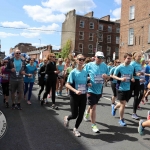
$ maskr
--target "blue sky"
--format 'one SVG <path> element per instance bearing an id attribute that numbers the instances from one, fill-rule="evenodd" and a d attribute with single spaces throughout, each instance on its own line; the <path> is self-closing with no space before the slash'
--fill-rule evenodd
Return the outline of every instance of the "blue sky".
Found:
<path id="1" fill-rule="evenodd" d="M 0 0 L 0 31 L 1 47 L 1 51 L 5 51 L 6 54 L 8 54 L 11 47 L 13 47 L 19 43 L 30 43 L 35 46 L 42 46 L 51 44 L 53 47 L 53 49 L 59 49 L 61 44 L 61 30 L 61 25 L 65 18 L 65 13 L 72 9 L 76 9 L 76 13 L 82 15 L 90 11 L 94 11 L 94 17 L 99 18 L 110 14 L 112 20 L 118 19 L 120 18 L 121 4 L 121 0 L 74 0 L 76 1 L 70 0 L 18 0 L 20 1 L 12 0 Z M 16 28 L 23 28 L 21 29 L 14 29 Z M 40 31 L 42 30 L 48 30 L 46 31 Z"/>

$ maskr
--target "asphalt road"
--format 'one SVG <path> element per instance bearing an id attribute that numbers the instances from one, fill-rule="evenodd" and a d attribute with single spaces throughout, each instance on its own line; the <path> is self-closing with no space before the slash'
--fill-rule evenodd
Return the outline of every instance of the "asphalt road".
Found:
<path id="1" fill-rule="evenodd" d="M 110 87 L 104 87 L 104 93 L 97 107 L 97 125 L 100 130 L 99 134 L 91 132 L 91 122 L 82 122 L 79 128 L 79 130 L 82 136 L 80 137 L 75 137 L 72 132 L 74 125 L 75 121 L 70 121 L 69 129 L 66 129 L 63 124 L 63 120 L 64 116 L 70 114 L 70 110 L 69 97 L 64 96 L 56 98 L 56 103 L 60 110 L 54 110 L 50 108 L 51 104 L 51 99 L 49 99 L 49 104 L 45 105 L 41 108 L 39 101 L 37 100 L 38 86 L 34 85 L 33 93 L 31 101 L 33 105 L 28 105 L 25 100 L 22 100 L 22 106 L 23 110 L 13 110 L 5 108 L 3 104 L 3 99 L 1 95 L 0 100 L 0 109 L 6 117 L 8 125 L 7 131 L 3 138 L 0 141 L 0 150 L 150 150 L 150 129 L 146 127 L 146 135 L 141 137 L 137 131 L 138 121 L 131 118 L 132 111 L 132 107 L 133 99 L 131 99 L 127 105 L 124 117 L 128 127 L 120 127 L 118 123 L 119 117 L 118 110 L 115 117 L 111 117 L 111 105 L 110 98 L 112 93 Z M 150 110 L 150 101 L 145 105 L 141 105 L 142 110 L 138 110 L 137 114 L 143 119 L 146 119 L 147 111 Z M 63 90 L 63 95 L 65 92 Z"/>

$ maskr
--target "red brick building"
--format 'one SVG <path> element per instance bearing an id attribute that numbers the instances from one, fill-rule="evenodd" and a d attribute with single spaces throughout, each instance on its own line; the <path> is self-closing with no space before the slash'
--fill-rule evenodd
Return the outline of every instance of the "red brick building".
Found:
<path id="1" fill-rule="evenodd" d="M 120 31 L 120 46 L 119 55 L 122 60 L 123 58 L 124 53 L 129 52 L 133 52 L 137 51 L 139 52 L 143 51 L 146 52 L 144 57 L 148 59 L 150 54 L 150 0 L 122 0 L 121 18 Z"/>
<path id="2" fill-rule="evenodd" d="M 62 49 L 65 44 L 66 44 L 67 40 L 71 40 L 72 44 L 71 45 L 71 52 L 74 52 L 76 55 L 80 53 L 90 57 L 94 56 L 96 50 L 99 51 L 103 51 L 106 58 L 106 62 L 112 60 L 114 51 L 116 54 L 116 58 L 118 57 L 119 49 L 119 43 L 120 37 L 119 39 L 120 27 L 120 22 L 118 21 L 112 22 L 114 21 L 110 21 L 110 17 L 109 15 L 101 18 L 100 19 L 96 18 L 93 17 L 93 12 L 90 12 L 83 16 L 79 15 L 77 15 L 75 10 L 72 10 L 66 14 L 66 18 L 62 25 L 61 47 Z"/>

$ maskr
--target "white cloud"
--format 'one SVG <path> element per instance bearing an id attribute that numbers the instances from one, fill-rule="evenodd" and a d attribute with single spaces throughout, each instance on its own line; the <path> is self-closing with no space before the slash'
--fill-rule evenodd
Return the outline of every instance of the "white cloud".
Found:
<path id="1" fill-rule="evenodd" d="M 40 22 L 46 22 L 44 23 L 49 22 L 63 22 L 65 18 L 65 15 L 61 13 L 62 14 L 53 14 L 51 9 L 49 8 L 44 8 L 38 5 L 34 6 L 26 5 L 24 6 L 23 7 L 23 8 L 29 16 L 30 17 L 34 20 Z"/>
<path id="2" fill-rule="evenodd" d="M 113 18 L 109 19 L 113 21 L 120 19 L 121 13 L 121 7 L 114 10 L 111 10 L 111 14 L 113 15 Z"/>
<path id="3" fill-rule="evenodd" d="M 116 4 L 117 3 L 119 5 L 121 5 L 121 1 L 123 0 L 114 0 Z"/>
<path id="4" fill-rule="evenodd" d="M 72 0 L 74 1 L 66 0 L 49 0 L 46 2 L 42 2 L 42 4 L 43 6 L 51 8 L 54 11 L 58 11 L 64 13 L 65 13 L 71 10 L 75 9 L 79 12 L 84 13 L 82 12 L 87 12 L 91 11 L 91 9 L 96 7 L 96 6 L 93 0 Z"/>
<path id="5" fill-rule="evenodd" d="M 14 36 L 19 36 L 19 34 L 8 33 L 4 32 L 0 32 L 0 37 L 3 38 Z"/>
<path id="6" fill-rule="evenodd" d="M 34 38 L 39 36 L 41 34 L 37 33 L 26 32 L 22 32 L 21 34 L 20 32 L 20 35 L 26 38 Z"/>
<path id="7" fill-rule="evenodd" d="M 61 46 L 56 45 L 52 45 L 52 49 L 55 50 L 59 50 Z"/>
<path id="8" fill-rule="evenodd" d="M 17 21 L 11 22 L 5 21 L 7 22 L 2 22 L 0 23 L 2 26 L 9 27 L 23 28 L 28 28 L 30 26 L 26 24 L 21 21 Z"/>

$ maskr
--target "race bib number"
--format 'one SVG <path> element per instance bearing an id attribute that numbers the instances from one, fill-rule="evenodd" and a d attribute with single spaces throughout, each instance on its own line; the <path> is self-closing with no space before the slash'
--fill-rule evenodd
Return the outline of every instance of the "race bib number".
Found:
<path id="1" fill-rule="evenodd" d="M 63 72 L 61 72 L 57 75 L 59 76 L 63 76 Z"/>
<path id="2" fill-rule="evenodd" d="M 78 87 L 78 91 L 81 91 L 82 94 L 86 94 L 87 90 L 86 89 L 86 85 L 84 84 L 79 84 Z"/>
<path id="3" fill-rule="evenodd" d="M 16 76 L 19 76 L 19 72 L 16 71 Z"/>
<path id="4" fill-rule="evenodd" d="M 94 77 L 94 81 L 97 85 L 97 83 L 103 84 L 103 80 L 102 75 L 95 75 Z"/>
<path id="5" fill-rule="evenodd" d="M 33 77 L 33 75 L 32 75 L 29 77 L 28 78 L 32 79 Z"/>
<path id="6" fill-rule="evenodd" d="M 124 82 L 130 82 L 131 77 L 129 76 L 131 75 L 125 74 L 121 77 L 126 78 L 126 81 Z"/>

